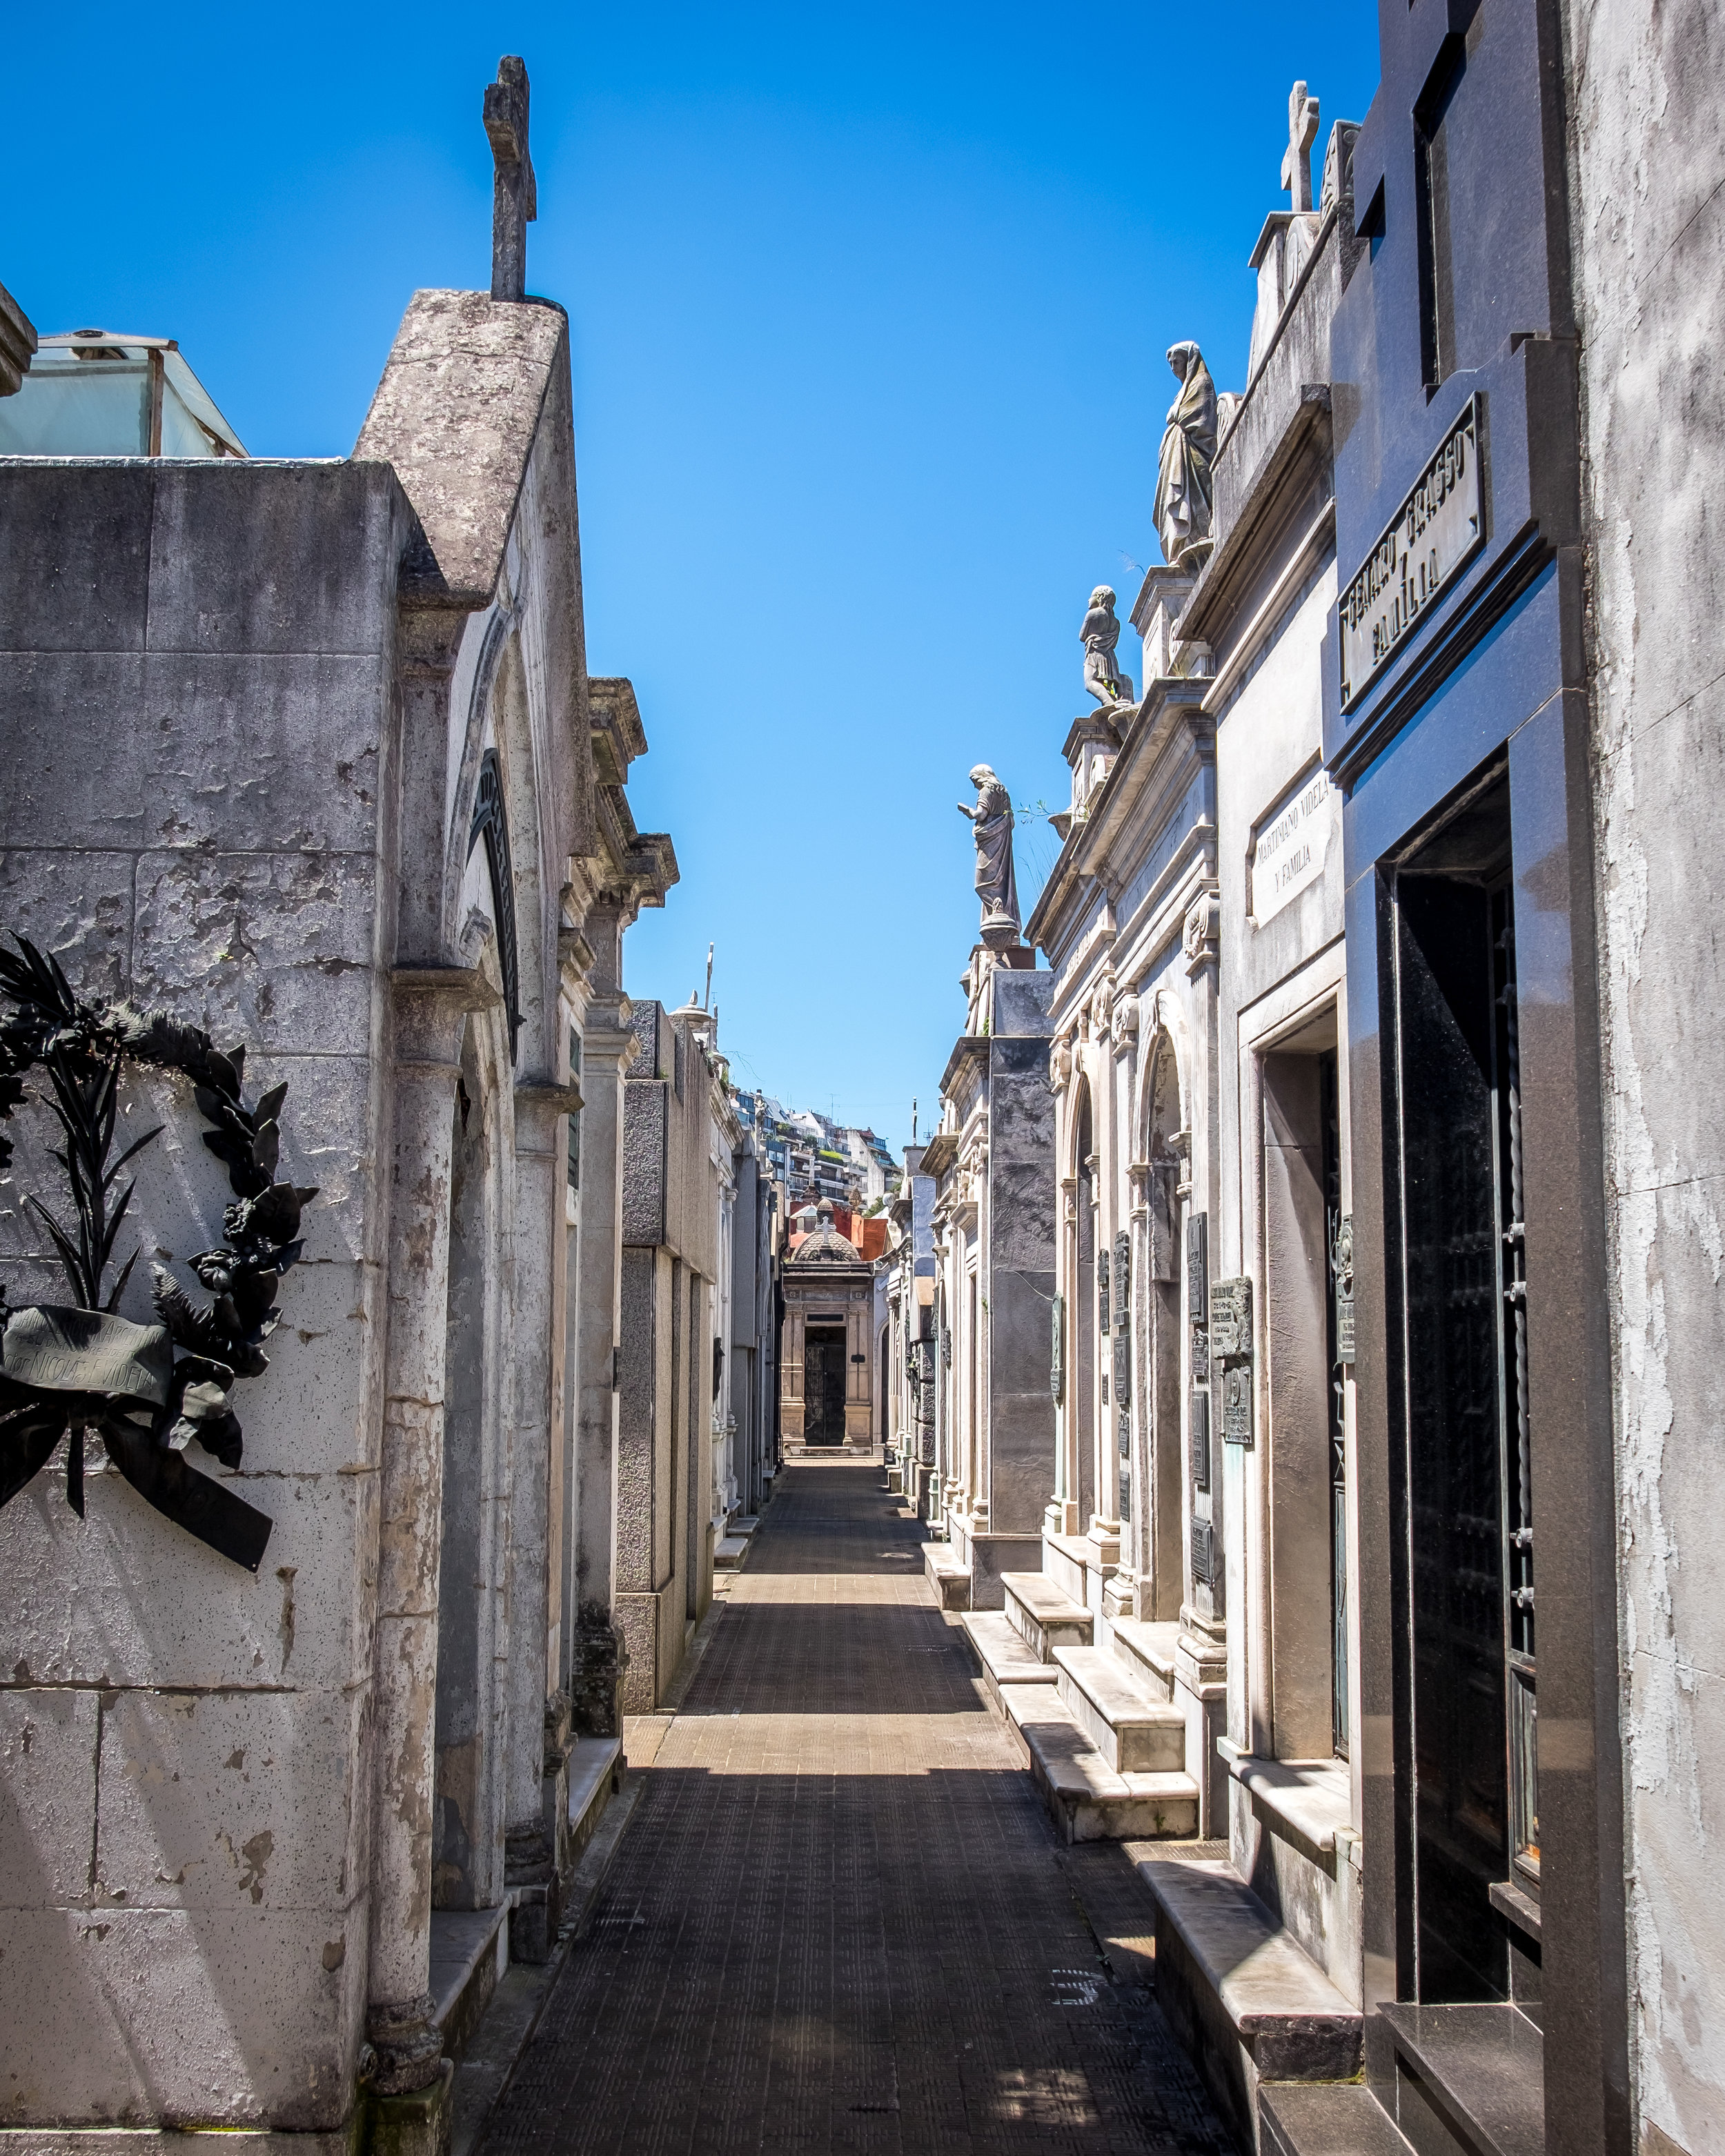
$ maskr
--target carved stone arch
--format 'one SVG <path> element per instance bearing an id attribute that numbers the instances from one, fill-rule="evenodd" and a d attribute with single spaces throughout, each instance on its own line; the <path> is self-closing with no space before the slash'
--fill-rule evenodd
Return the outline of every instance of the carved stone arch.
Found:
<path id="1" fill-rule="evenodd" d="M 500 914 L 506 897 L 510 927 L 500 919 L 498 937 L 518 1072 L 556 1070 L 557 1035 L 557 910 L 562 880 L 547 873 L 544 831 L 554 788 L 542 713 L 535 715 L 532 671 L 523 660 L 521 611 L 514 606 L 497 608 L 486 624 L 468 701 L 446 843 L 444 932 L 452 944 L 459 936 L 460 896 L 471 856 L 482 844 L 490 866 L 501 856 L 508 865 L 510 891 L 497 893 Z"/>
<path id="2" fill-rule="evenodd" d="M 1184 1012 L 1177 998 L 1163 988 L 1153 999 L 1143 998 L 1142 1029 L 1146 1045 L 1141 1054 L 1133 1126 L 1134 1159 L 1143 1163 L 1155 1158 L 1153 1139 L 1159 1127 L 1168 1138 L 1190 1125 L 1186 1105 L 1192 1097 L 1189 1039 Z M 1166 1096 L 1171 1075 L 1173 1093 L 1172 1122 L 1166 1120 Z M 1158 1113 L 1158 1095 L 1164 1111 Z"/>
<path id="3" fill-rule="evenodd" d="M 1142 1496 L 1134 1506 L 1130 1560 L 1138 1576 L 1137 1614 L 1155 1622 L 1178 1617 L 1183 1594 L 1183 1513 L 1187 1466 L 1183 1402 L 1185 1367 L 1180 1261 L 1180 1209 L 1177 1191 L 1183 1171 L 1176 1138 L 1186 1128 L 1187 1077 L 1174 1026 L 1181 1021 L 1177 1005 L 1163 993 L 1155 999 L 1155 1022 L 1141 1061 L 1134 1122 L 1134 1165 L 1140 1255 L 1134 1286 L 1138 1409 L 1135 1428 L 1134 1487 Z"/>
<path id="4" fill-rule="evenodd" d="M 1070 1178 L 1084 1173 L 1084 1157 L 1094 1149 L 1094 1095 L 1082 1052 L 1075 1055 L 1070 1091 L 1070 1107 L 1068 1123 L 1065 1174 Z"/>
<path id="5" fill-rule="evenodd" d="M 499 606 L 491 610 L 480 634 L 479 650 L 460 722 L 459 745 L 451 744 L 454 770 L 444 841 L 443 937 L 446 947 L 455 947 L 460 932 L 459 904 L 470 848 L 471 828 L 487 740 L 492 732 L 490 706 L 495 683 L 506 648 L 517 624 L 514 608 Z"/>

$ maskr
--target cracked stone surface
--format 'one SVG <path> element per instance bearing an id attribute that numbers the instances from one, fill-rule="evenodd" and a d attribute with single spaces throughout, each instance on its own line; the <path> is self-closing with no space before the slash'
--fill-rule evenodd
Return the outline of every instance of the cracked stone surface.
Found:
<path id="1" fill-rule="evenodd" d="M 644 1788 L 588 1932 L 573 1948 L 526 2051 L 485 2127 L 478 2156 L 569 2156 L 639 2151 L 1060 2151 L 1217 2156 L 1232 2146 L 1143 1981 L 1154 1964 L 1097 1943 L 1150 1929 L 1149 1909 L 1124 1910 L 1138 1882 L 1117 1851 L 1101 1902 L 1060 1850 L 1030 1784 L 983 1701 L 963 1640 L 936 1609 L 919 1563 L 919 1527 L 881 1488 L 879 1466 L 812 1461 L 788 1467 L 725 1604 L 715 1610 L 678 1712 L 631 1733 Z"/>

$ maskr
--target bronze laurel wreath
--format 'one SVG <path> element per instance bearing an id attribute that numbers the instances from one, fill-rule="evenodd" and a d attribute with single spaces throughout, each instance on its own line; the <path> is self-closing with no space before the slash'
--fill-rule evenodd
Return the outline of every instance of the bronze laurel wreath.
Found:
<path id="1" fill-rule="evenodd" d="M 0 1507 L 33 1479 L 65 1437 L 67 1502 L 83 1517 L 85 1436 L 99 1435 L 113 1465 L 151 1505 L 222 1554 L 255 1572 L 271 1532 L 272 1521 L 184 1458 L 193 1440 L 228 1468 L 240 1464 L 244 1437 L 230 1401 L 234 1383 L 268 1368 L 263 1346 L 280 1320 L 275 1304 L 280 1280 L 300 1255 L 300 1213 L 316 1192 L 275 1181 L 285 1084 L 272 1087 L 248 1108 L 243 1096 L 244 1047 L 221 1054 L 204 1031 L 124 1003 L 78 998 L 55 958 L 18 936 L 16 953 L 0 949 L 0 992 L 13 1008 L 0 1024 L 0 1125 L 29 1094 L 24 1078 L 39 1066 L 49 1083 L 35 1091 L 59 1122 L 64 1142 L 52 1153 L 65 1171 L 74 1218 L 65 1223 L 33 1194 L 23 1200 L 49 1235 L 71 1291 L 71 1305 L 8 1309 L 0 1296 Z M 207 1124 L 203 1142 L 225 1165 L 235 1200 L 223 1212 L 224 1242 L 189 1261 L 212 1299 L 197 1302 L 163 1267 L 152 1266 L 157 1325 L 136 1326 L 115 1313 L 139 1253 L 134 1250 L 105 1294 L 110 1260 L 136 1186 L 121 1173 L 161 1132 L 148 1130 L 110 1163 L 121 1066 L 126 1062 L 178 1072 L 189 1080 Z M 13 1147 L 0 1127 L 0 1170 L 8 1164 Z"/>

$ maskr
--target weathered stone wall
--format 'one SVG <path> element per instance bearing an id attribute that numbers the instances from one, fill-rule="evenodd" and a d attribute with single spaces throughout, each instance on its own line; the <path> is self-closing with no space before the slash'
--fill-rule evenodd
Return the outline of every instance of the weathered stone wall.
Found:
<path id="1" fill-rule="evenodd" d="M 351 2105 L 366 1979 L 372 1646 L 388 1132 L 382 1126 L 389 908 L 396 571 L 409 520 L 395 476 L 382 465 L 0 464 L 0 921 L 59 954 L 78 987 L 131 995 L 247 1044 L 246 1094 L 287 1080 L 281 1173 L 321 1192 L 305 1216 L 306 1258 L 285 1280 L 268 1373 L 239 1388 L 246 1454 L 234 1486 L 275 1523 L 255 1578 L 158 1517 L 111 1470 L 92 1473 L 81 1524 L 49 1471 L 0 1511 L 8 1641 L 0 1706 L 0 2119 L 337 2126 Z M 160 1080 L 126 1083 L 125 1122 L 168 1126 L 140 1163 L 134 1240 L 191 1284 L 184 1260 L 220 1242 L 226 1179 L 203 1147 L 188 1087 Z M 28 1138 L 0 1194 L 0 1254 L 13 1301 L 65 1295 L 19 1202 L 30 1189 L 59 1205 L 59 1174 Z M 148 1263 L 136 1270 L 121 1309 L 148 1317 Z"/>
<path id="2" fill-rule="evenodd" d="M 988 1301 L 988 1520 L 996 1534 L 1038 1535 L 1055 1472 L 1055 1409 L 1050 1385 L 1051 1300 L 1055 1291 L 1057 1194 L 1055 1162 L 1055 1101 L 1047 1083 L 1052 973 L 997 971 L 992 975 L 993 1031 L 989 1043 L 987 1240 L 983 1258 L 983 1292 Z"/>
<path id="3" fill-rule="evenodd" d="M 1598 907 L 1622 1591 L 1630 1982 L 1643 2148 L 1697 2153 L 1725 2143 L 1725 1933 L 1706 1887 L 1721 1854 L 1717 1792 L 1725 1778 L 1725 1530 L 1717 1499 L 1725 1224 L 1725 1117 L 1717 1074 L 1725 1056 L 1717 929 L 1722 895 L 1717 799 L 1725 780 L 1725 684 L 1719 654 L 1725 572 L 1718 533 L 1718 484 L 1725 457 L 1720 353 L 1725 347 L 1725 198 L 1717 184 L 1725 164 L 1725 23 L 1715 8 L 1631 0 L 1570 0 L 1565 10 L 1570 75 L 1573 241 L 1583 355 L 1584 488 L 1593 662 Z"/>

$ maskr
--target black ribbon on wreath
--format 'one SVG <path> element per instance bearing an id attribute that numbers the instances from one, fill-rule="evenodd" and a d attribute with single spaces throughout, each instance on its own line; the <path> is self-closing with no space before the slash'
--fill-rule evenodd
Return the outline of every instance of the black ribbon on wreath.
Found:
<path id="1" fill-rule="evenodd" d="M 300 1255 L 300 1213 L 316 1192 L 276 1181 L 285 1083 L 245 1104 L 243 1046 L 223 1054 L 203 1030 L 122 1002 L 78 998 L 57 961 L 19 936 L 15 952 L 0 949 L 0 993 L 13 1008 L 0 1024 L 0 1124 L 33 1094 L 59 1122 L 63 1143 L 51 1151 L 66 1175 L 72 1217 L 63 1219 L 33 1194 L 23 1202 L 48 1233 L 71 1290 L 71 1302 L 8 1308 L 0 1284 L 0 1507 L 28 1483 L 66 1440 L 65 1496 L 82 1517 L 85 1441 L 98 1439 L 115 1467 L 155 1509 L 230 1560 L 256 1572 L 274 1523 L 224 1483 L 198 1471 L 184 1455 L 193 1441 L 230 1470 L 242 1462 L 244 1435 L 232 1404 L 235 1384 L 269 1367 L 263 1346 L 280 1320 L 275 1306 L 280 1279 Z M 189 1261 L 211 1299 L 198 1301 L 162 1266 L 152 1266 L 155 1324 L 136 1324 L 116 1312 L 139 1253 L 135 1250 L 108 1286 L 113 1250 L 136 1185 L 121 1173 L 160 1133 L 161 1125 L 143 1133 L 112 1161 L 121 1065 L 129 1063 L 177 1072 L 188 1080 L 206 1124 L 203 1143 L 225 1166 L 235 1200 L 223 1210 L 223 1243 Z M 8 1164 L 13 1147 L 0 1128 L 0 1170 Z M 39 1070 L 47 1087 L 25 1083 Z"/>

